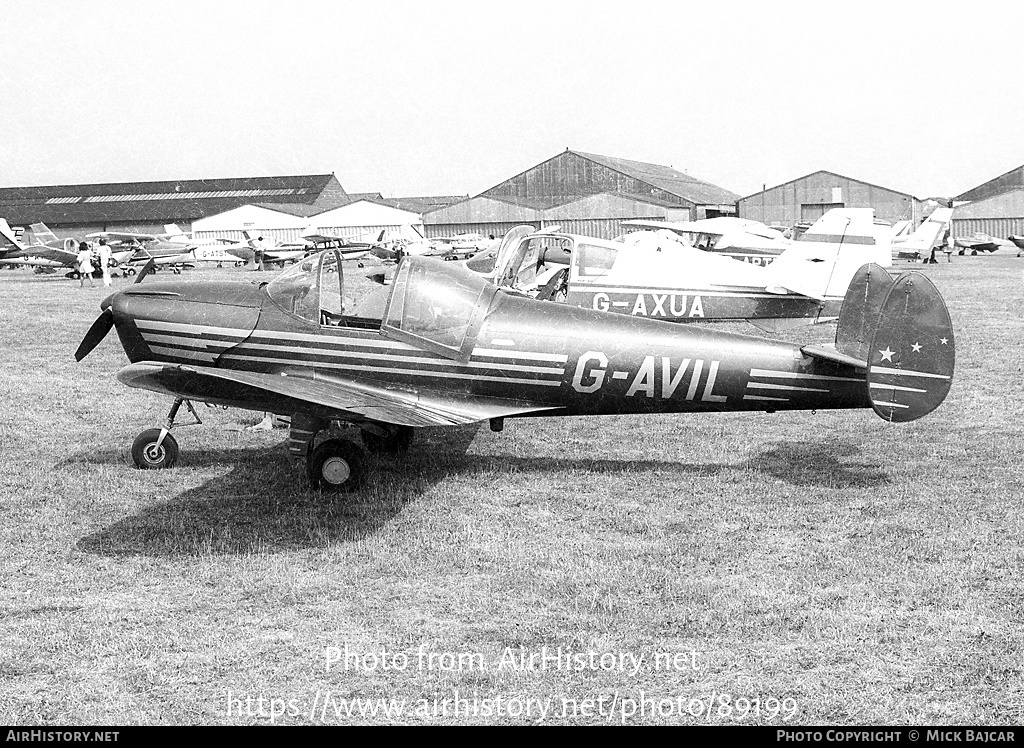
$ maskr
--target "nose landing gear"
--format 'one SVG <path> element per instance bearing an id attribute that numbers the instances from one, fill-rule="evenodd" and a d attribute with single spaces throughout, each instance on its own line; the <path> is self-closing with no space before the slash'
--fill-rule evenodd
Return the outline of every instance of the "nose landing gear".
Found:
<path id="1" fill-rule="evenodd" d="M 179 454 L 179 446 L 170 431 L 174 426 L 197 425 L 202 423 L 191 402 L 182 398 L 177 398 L 172 405 L 164 427 L 148 429 L 137 436 L 132 445 L 131 454 L 133 461 L 138 469 L 162 469 L 174 467 Z M 175 419 L 182 404 L 185 404 L 194 420 L 188 423 L 175 423 Z"/>

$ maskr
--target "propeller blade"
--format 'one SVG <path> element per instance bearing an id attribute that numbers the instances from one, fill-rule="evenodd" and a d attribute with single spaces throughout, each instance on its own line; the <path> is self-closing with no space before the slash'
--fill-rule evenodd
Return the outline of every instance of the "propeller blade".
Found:
<path id="1" fill-rule="evenodd" d="M 108 306 L 99 316 L 94 322 L 86 334 L 75 353 L 75 358 L 77 362 L 82 361 L 104 338 L 113 326 L 114 323 L 113 312 Z"/>
<path id="2" fill-rule="evenodd" d="M 149 274 L 155 271 L 156 264 L 154 259 L 151 258 L 146 264 L 143 269 L 138 275 L 134 283 L 136 284 L 141 283 L 144 278 Z"/>

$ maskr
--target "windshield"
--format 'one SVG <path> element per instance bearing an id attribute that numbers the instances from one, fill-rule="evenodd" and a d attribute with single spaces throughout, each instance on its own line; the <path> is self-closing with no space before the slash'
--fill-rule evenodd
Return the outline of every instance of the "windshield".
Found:
<path id="1" fill-rule="evenodd" d="M 383 328 L 443 353 L 465 356 L 476 329 L 480 324 L 497 290 L 482 277 L 453 264 L 421 257 L 407 257 L 401 264 L 393 285 Z"/>

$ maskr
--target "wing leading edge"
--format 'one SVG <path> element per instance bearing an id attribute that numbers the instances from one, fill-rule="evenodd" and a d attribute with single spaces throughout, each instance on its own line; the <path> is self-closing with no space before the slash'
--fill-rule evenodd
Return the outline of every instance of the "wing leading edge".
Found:
<path id="1" fill-rule="evenodd" d="M 301 372 L 264 373 L 149 362 L 140 362 L 124 367 L 117 375 L 119 380 L 128 386 L 160 392 L 193 400 L 249 409 L 285 413 L 307 413 L 324 417 L 355 421 L 371 420 L 397 425 L 418 427 L 467 424 L 497 418 L 537 413 L 556 409 L 527 402 L 474 397 L 463 399 L 436 396 L 430 393 L 392 390 L 356 381 L 318 375 L 313 379 Z"/>

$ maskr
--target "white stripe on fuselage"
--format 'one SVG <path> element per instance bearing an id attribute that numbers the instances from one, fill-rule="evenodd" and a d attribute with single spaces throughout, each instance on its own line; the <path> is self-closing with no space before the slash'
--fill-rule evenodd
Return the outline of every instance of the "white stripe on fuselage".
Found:
<path id="1" fill-rule="evenodd" d="M 255 351 L 265 351 L 285 353 L 294 353 L 357 360 L 369 359 L 396 362 L 405 362 L 424 365 L 436 365 L 528 373 L 547 374 L 559 376 L 564 372 L 563 368 L 547 367 L 505 363 L 498 363 L 471 361 L 464 364 L 440 358 L 428 358 L 372 352 L 345 350 L 336 350 L 306 346 L 292 346 L 269 343 L 256 343 L 246 340 L 235 352 L 239 354 Z M 143 332 L 143 338 L 150 343 L 166 343 L 204 351 L 215 349 L 218 354 L 239 344 L 227 341 L 208 341 L 203 339 Z"/>

